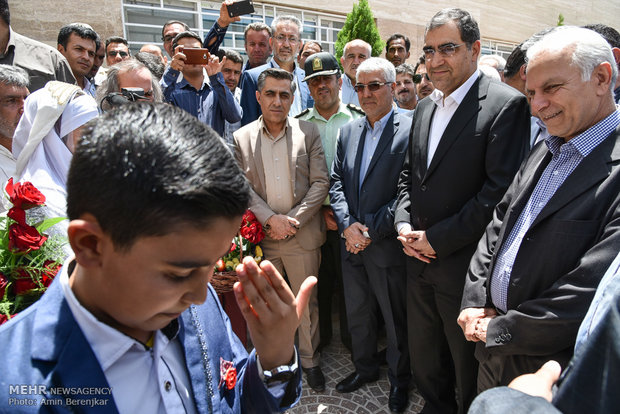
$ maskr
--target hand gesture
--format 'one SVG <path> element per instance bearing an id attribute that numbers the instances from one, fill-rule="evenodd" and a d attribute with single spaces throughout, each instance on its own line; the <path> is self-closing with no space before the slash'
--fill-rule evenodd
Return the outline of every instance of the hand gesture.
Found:
<path id="1" fill-rule="evenodd" d="M 238 305 L 247 323 L 251 338 L 263 368 L 269 370 L 281 365 L 288 364 L 293 357 L 295 333 L 299 325 L 304 310 L 307 306 L 312 289 L 318 280 L 313 276 L 307 277 L 300 288 L 296 298 L 288 285 L 272 264 L 266 260 L 261 262 L 260 266 L 250 257 L 245 257 L 242 263 L 236 269 L 239 280 L 234 286 L 234 291 Z"/>
<path id="2" fill-rule="evenodd" d="M 277 214 L 271 216 L 265 223 L 267 228 L 266 231 L 271 238 L 275 240 L 282 240 L 295 235 L 299 226 L 299 222 L 295 219 L 285 215 Z"/>
<path id="3" fill-rule="evenodd" d="M 403 249 L 404 253 L 421 261 L 426 263 L 430 263 L 432 259 L 436 259 L 436 253 L 428 241 L 426 237 L 425 231 L 414 231 L 410 229 L 402 229 L 397 238 L 403 245 Z"/>
<path id="4" fill-rule="evenodd" d="M 170 67 L 175 70 L 182 72 L 184 68 L 186 59 L 186 55 L 184 54 L 183 53 L 184 46 L 182 45 L 178 45 L 175 49 L 175 53 L 170 64 Z"/>
<path id="5" fill-rule="evenodd" d="M 224 0 L 221 5 L 219 17 L 217 21 L 218 25 L 222 28 L 228 27 L 229 24 L 235 22 L 242 20 L 239 16 L 231 17 L 229 15 L 227 5 L 234 3 L 232 0 Z"/>
<path id="6" fill-rule="evenodd" d="M 345 244 L 346 250 L 351 253 L 356 254 L 362 251 L 370 244 L 372 240 L 363 234 L 368 231 L 368 227 L 365 226 L 358 222 L 355 222 L 352 224 L 343 231 L 345 239 L 346 239 Z"/>
<path id="7" fill-rule="evenodd" d="M 220 72 L 222 67 L 226 61 L 226 57 L 225 56 L 223 57 L 221 63 L 216 55 L 209 54 L 208 60 L 208 64 L 204 66 L 207 72 L 207 76 L 212 76 Z"/>

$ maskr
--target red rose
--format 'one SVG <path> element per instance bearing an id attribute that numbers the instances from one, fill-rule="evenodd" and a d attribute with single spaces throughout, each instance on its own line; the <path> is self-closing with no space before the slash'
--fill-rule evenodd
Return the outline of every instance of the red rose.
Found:
<path id="1" fill-rule="evenodd" d="M 237 374 L 236 369 L 235 367 L 231 367 L 226 371 L 225 380 L 227 390 L 231 390 L 235 387 L 237 378 Z"/>
<path id="2" fill-rule="evenodd" d="M 0 325 L 1 325 L 8 321 L 9 320 L 7 316 L 4 314 L 0 314 Z"/>
<path id="3" fill-rule="evenodd" d="M 25 210 L 45 203 L 45 197 L 31 182 L 17 183 L 14 186 L 12 178 L 10 178 L 5 188 L 11 202 L 13 203 L 14 207 L 21 208 Z"/>
<path id="4" fill-rule="evenodd" d="M 15 223 L 9 226 L 9 250 L 15 252 L 21 252 L 26 253 L 32 250 L 38 250 L 43 244 L 47 240 L 46 236 L 42 235 L 33 227 L 26 224 L 19 223 Z"/>
<path id="5" fill-rule="evenodd" d="M 41 273 L 41 282 L 45 287 L 49 287 L 49 286 L 57 274 L 61 267 L 59 263 L 51 260 L 47 260 L 44 264 L 44 268 Z"/>
<path id="6" fill-rule="evenodd" d="M 15 278 L 14 287 L 15 295 L 19 295 L 27 293 L 32 290 L 40 288 L 40 285 L 35 281 L 33 279 L 31 275 L 23 269 L 19 268 L 20 269 L 16 269 L 17 275 Z"/>
<path id="7" fill-rule="evenodd" d="M 26 218 L 25 211 L 21 208 L 17 207 L 13 207 L 8 211 L 7 216 L 12 219 L 19 223 L 26 224 Z"/>
<path id="8" fill-rule="evenodd" d="M 231 246 L 229 250 L 229 253 L 234 252 L 236 250 L 237 246 L 234 242 L 231 242 Z"/>
<path id="9" fill-rule="evenodd" d="M 0 301 L 4 298 L 6 287 L 8 283 L 8 281 L 6 277 L 4 275 L 0 273 Z"/>

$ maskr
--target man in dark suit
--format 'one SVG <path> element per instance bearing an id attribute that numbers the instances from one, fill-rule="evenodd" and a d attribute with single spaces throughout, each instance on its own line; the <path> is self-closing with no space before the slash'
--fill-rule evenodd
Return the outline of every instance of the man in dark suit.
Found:
<path id="1" fill-rule="evenodd" d="M 392 106 L 396 75 L 393 65 L 385 59 L 372 58 L 363 62 L 357 69 L 357 93 L 366 116 L 341 127 L 331 179 L 330 200 L 342 239 L 341 244 L 343 281 L 347 314 L 352 341 L 352 357 L 356 371 L 338 383 L 336 389 L 340 392 L 352 392 L 364 384 L 378 379 L 380 362 L 377 356 L 377 331 L 380 314 L 386 323 L 388 375 L 391 384 L 389 407 L 393 412 L 404 412 L 408 401 L 408 387 L 411 376 L 408 357 L 405 294 L 405 256 L 400 250 L 393 224 L 393 218 L 397 197 L 398 176 L 408 147 L 408 133 L 411 126 L 411 118 L 394 112 Z"/>
<path id="2" fill-rule="evenodd" d="M 527 151 L 529 136 L 529 109 L 525 97 L 514 89 L 480 74 L 477 68 L 480 46 L 478 25 L 468 12 L 458 9 L 445 9 L 433 17 L 426 30 L 424 51 L 427 70 L 436 90 L 417 105 L 408 155 L 399 181 L 399 196 L 395 221 L 405 253 L 412 257 L 407 260 L 407 278 L 409 341 L 413 372 L 418 389 L 426 401 L 424 413 L 451 413 L 457 411 L 454 388 L 458 387 L 458 412 L 465 412 L 475 395 L 477 365 L 472 344 L 468 344 L 455 321 L 458 316 L 466 270 L 476 245 L 492 215 L 493 208 L 505 192 Z"/>
<path id="3" fill-rule="evenodd" d="M 243 112 L 241 124 L 243 126 L 257 120 L 262 113 L 260 106 L 256 99 L 258 77 L 266 68 L 280 68 L 294 75 L 294 99 L 289 114 L 292 118 L 307 108 L 314 105 L 307 84 L 302 80 L 306 77 L 304 70 L 296 65 L 296 58 L 301 45 L 301 22 L 295 16 L 280 16 L 272 21 L 272 35 L 269 42 L 273 51 L 273 58 L 266 64 L 243 72 L 240 85 L 242 92 L 240 101 Z"/>
<path id="4" fill-rule="evenodd" d="M 585 315 L 601 276 L 610 265 L 620 248 L 620 112 L 615 106 L 612 91 L 618 72 L 611 49 L 601 36 L 587 29 L 568 27 L 557 29 L 528 49 L 526 89 L 531 102 L 532 114 L 544 122 L 551 136 L 535 147 L 498 206 L 471 262 L 467 276 L 459 322 L 468 340 L 477 341 L 476 356 L 480 362 L 479 390 L 506 384 L 520 374 L 535 371 L 550 358 L 565 366 L 572 355 L 579 324 Z"/>

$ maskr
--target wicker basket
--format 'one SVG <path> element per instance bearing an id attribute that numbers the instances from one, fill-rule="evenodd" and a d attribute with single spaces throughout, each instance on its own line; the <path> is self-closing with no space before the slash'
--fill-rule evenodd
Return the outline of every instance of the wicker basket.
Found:
<path id="1" fill-rule="evenodd" d="M 232 291 L 235 283 L 238 279 L 237 275 L 235 271 L 226 271 L 222 272 L 214 272 L 213 276 L 210 283 L 213 287 L 218 295 L 221 295 Z"/>

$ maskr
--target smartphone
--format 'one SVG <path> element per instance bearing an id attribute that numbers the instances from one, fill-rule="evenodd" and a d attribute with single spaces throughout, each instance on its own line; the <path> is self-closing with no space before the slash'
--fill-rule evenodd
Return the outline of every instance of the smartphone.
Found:
<path id="1" fill-rule="evenodd" d="M 255 11 L 252 0 L 239 0 L 241 1 L 236 1 L 231 4 L 228 4 L 227 7 L 228 13 L 230 17 L 234 17 L 253 13 Z"/>
<path id="2" fill-rule="evenodd" d="M 209 61 L 209 53 L 208 49 L 204 48 L 185 48 L 181 51 L 186 57 L 185 64 L 206 65 Z"/>

